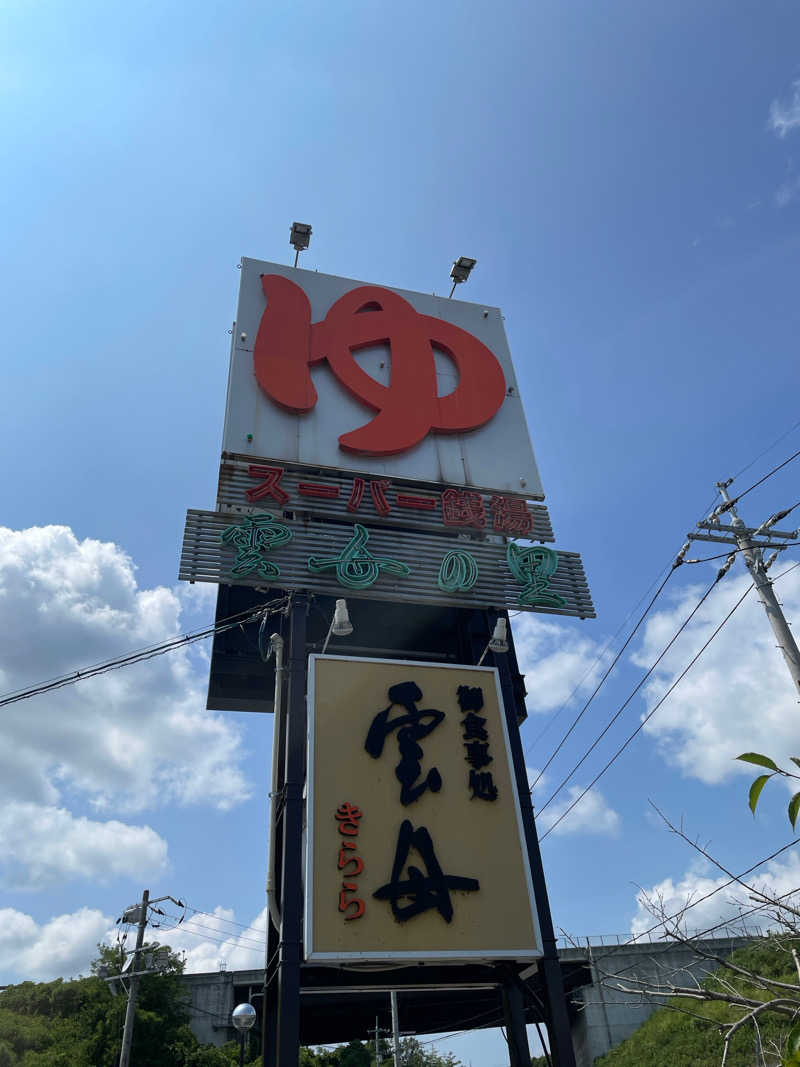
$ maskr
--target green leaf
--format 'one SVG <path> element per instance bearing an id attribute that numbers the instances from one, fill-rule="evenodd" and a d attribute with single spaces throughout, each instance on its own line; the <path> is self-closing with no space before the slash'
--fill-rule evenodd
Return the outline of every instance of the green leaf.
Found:
<path id="1" fill-rule="evenodd" d="M 738 756 L 736 759 L 764 767 L 777 772 L 780 768 L 768 757 L 757 753 L 749 752 Z"/>
<path id="2" fill-rule="evenodd" d="M 800 758 L 796 757 L 790 757 L 791 761 L 797 766 L 800 767 Z"/>
<path id="3" fill-rule="evenodd" d="M 764 775 L 757 777 L 753 782 L 749 791 L 749 805 L 751 812 L 755 815 L 756 806 L 760 795 L 766 783 L 773 775 Z"/>
<path id="4" fill-rule="evenodd" d="M 797 792 L 791 799 L 788 806 L 788 816 L 793 829 L 795 829 L 795 825 L 800 809 L 800 792 Z"/>
<path id="5" fill-rule="evenodd" d="M 789 1057 L 794 1056 L 800 1053 L 800 1022 L 794 1025 L 790 1031 L 787 1038 L 787 1045 L 786 1050 Z"/>

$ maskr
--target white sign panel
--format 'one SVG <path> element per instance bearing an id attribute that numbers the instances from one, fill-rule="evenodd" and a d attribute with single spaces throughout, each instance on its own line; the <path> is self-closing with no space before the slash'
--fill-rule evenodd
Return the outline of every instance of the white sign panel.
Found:
<path id="1" fill-rule="evenodd" d="M 229 453 L 383 476 L 503 491 L 542 500 L 543 494 L 499 309 L 423 294 L 365 284 L 348 279 L 243 258 L 238 314 L 234 330 L 223 447 Z"/>

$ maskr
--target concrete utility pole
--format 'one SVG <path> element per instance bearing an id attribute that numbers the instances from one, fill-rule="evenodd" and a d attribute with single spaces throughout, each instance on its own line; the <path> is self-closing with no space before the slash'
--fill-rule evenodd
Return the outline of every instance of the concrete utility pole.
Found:
<path id="1" fill-rule="evenodd" d="M 397 994 L 393 989 L 390 994 L 393 1038 L 393 1053 L 394 1063 L 393 1067 L 400 1067 L 400 1053 L 398 1011 Z"/>
<path id="2" fill-rule="evenodd" d="M 374 1033 L 375 1047 L 375 1059 L 376 1067 L 380 1067 L 382 1060 L 380 1053 L 380 1038 L 381 1034 L 390 1032 L 390 1031 L 379 1026 L 379 1017 L 376 1015 L 374 1030 L 368 1032 Z"/>
<path id="3" fill-rule="evenodd" d="M 149 890 L 145 889 L 143 893 L 140 909 L 136 945 L 132 967 L 132 974 L 129 980 L 129 989 L 119 1067 L 129 1067 L 139 978 L 139 963 L 147 922 L 147 917 L 149 901 Z"/>
<path id="4" fill-rule="evenodd" d="M 800 651 L 774 592 L 762 554 L 764 548 L 785 548 L 784 541 L 797 539 L 799 531 L 779 531 L 771 527 L 788 512 L 779 512 L 756 528 L 749 528 L 739 516 L 728 492 L 732 479 L 725 482 L 716 483 L 725 504 L 715 510 L 709 518 L 696 524 L 705 532 L 687 534 L 689 540 L 702 540 L 734 545 L 740 549 L 753 579 L 758 594 L 795 686 L 796 693 L 800 696 Z M 731 513 L 731 525 L 721 524 L 718 517 L 726 511 Z"/>

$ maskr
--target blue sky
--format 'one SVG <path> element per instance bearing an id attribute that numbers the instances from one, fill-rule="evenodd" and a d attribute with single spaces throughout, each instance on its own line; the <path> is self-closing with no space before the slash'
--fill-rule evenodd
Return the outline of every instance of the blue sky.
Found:
<path id="1" fill-rule="evenodd" d="M 461 253 L 479 259 L 463 297 L 501 305 L 559 545 L 582 552 L 599 617 L 591 623 L 517 619 L 532 697 L 523 736 L 531 769 L 542 767 L 580 706 L 581 690 L 538 742 L 540 732 L 674 554 L 713 496 L 715 481 L 750 465 L 734 486 L 744 488 L 798 448 L 797 260 L 800 242 L 800 15 L 794 3 L 420 3 L 151 4 L 125 8 L 94 3 L 5 3 L 0 58 L 0 116 L 6 153 L 2 169 L 4 373 L 0 430 L 3 452 L 2 605 L 14 623 L 0 656 L 0 687 L 5 691 L 204 623 L 213 611 L 202 591 L 174 591 L 185 508 L 213 505 L 240 255 L 289 262 L 288 227 L 294 218 L 314 224 L 305 267 L 410 289 L 444 293 L 450 262 Z M 6 753 L 0 896 L 13 966 L 0 980 L 80 971 L 104 925 L 143 888 L 187 896 L 217 932 L 255 921 L 263 906 L 264 852 L 251 843 L 262 822 L 271 724 L 245 715 L 203 713 L 207 664 L 199 651 L 21 704 L 0 722 Z M 710 873 L 651 816 L 649 798 L 713 843 L 723 861 L 740 870 L 790 839 L 779 788 L 765 794 L 755 823 L 745 808 L 746 775 L 730 770 L 730 755 L 749 747 L 797 753 L 796 701 L 765 621 L 749 600 L 592 796 L 542 843 L 556 925 L 575 935 L 628 932 L 641 919 L 636 887 L 690 890 Z M 540 806 L 594 738 L 714 575 L 710 565 L 683 568 L 671 581 L 655 614 L 548 771 Z M 747 584 L 739 562 L 703 617 L 574 778 L 586 786 Z M 748 496 L 741 511 L 753 524 L 800 498 L 796 463 Z M 195 959 L 243 959 L 243 947 L 205 942 L 197 926 Z M 800 609 L 797 571 L 780 584 L 789 618 Z M 483 1036 L 482 1064 L 502 1063 L 502 1040 Z M 474 1037 L 449 1045 L 468 1060 Z"/>

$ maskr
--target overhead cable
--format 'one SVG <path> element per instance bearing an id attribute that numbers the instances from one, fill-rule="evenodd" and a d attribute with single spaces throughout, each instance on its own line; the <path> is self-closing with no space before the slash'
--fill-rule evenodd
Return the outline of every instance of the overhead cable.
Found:
<path id="1" fill-rule="evenodd" d="M 531 790 L 536 785 L 566 741 L 590 705 L 621 657 L 626 648 L 657 600 L 677 566 L 673 563 L 656 592 L 639 618 L 631 632 L 594 690 L 579 712 L 542 768 L 531 786 Z M 526 749 L 526 755 L 535 746 L 550 726 L 558 717 L 575 694 L 582 683 L 594 669 L 636 609 L 635 607 L 629 614 L 612 637 L 601 650 L 592 664 L 570 694 L 556 714 Z"/>
<path id="2" fill-rule="evenodd" d="M 772 469 L 761 478 L 746 489 L 714 509 L 713 515 L 720 515 L 734 507 L 742 498 L 759 486 L 791 462 L 800 456 L 800 450 L 797 451 Z"/>
<path id="3" fill-rule="evenodd" d="M 209 637 L 230 630 L 261 618 L 263 614 L 276 604 L 285 602 L 285 597 L 264 605 L 235 614 L 209 627 L 173 638 L 157 646 L 153 646 L 93 665 L 29 687 L 7 693 L 0 697 L 0 707 L 4 707 L 32 697 L 71 685 L 83 680 L 160 656 Z"/>
<path id="4" fill-rule="evenodd" d="M 547 801 L 537 810 L 537 816 L 542 813 L 566 785 L 632 700 L 687 626 L 721 579 L 727 572 L 735 557 L 735 553 L 730 553 L 727 562 L 720 569 L 714 580 L 688 615 L 668 643 L 647 670 L 623 703 L 583 755 L 557 787 L 551 794 Z"/>
<path id="5" fill-rule="evenodd" d="M 724 618 L 668 689 L 600 771 L 553 823 L 541 837 L 540 841 L 544 840 L 561 821 L 569 814 L 605 773 L 643 728 L 697 661 L 741 604 L 754 585 L 750 584 Z M 681 628 L 691 619 L 691 614 Z M 554 793 L 548 802 L 553 799 Z M 708 595 L 709 589 L 704 597 Z M 674 637 L 670 643 L 674 642 Z"/>

